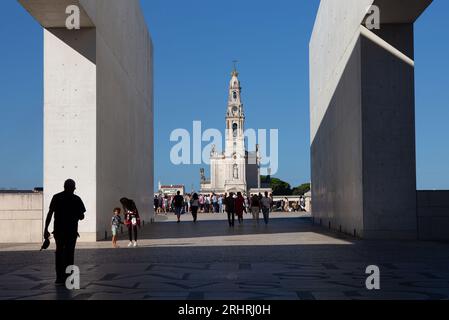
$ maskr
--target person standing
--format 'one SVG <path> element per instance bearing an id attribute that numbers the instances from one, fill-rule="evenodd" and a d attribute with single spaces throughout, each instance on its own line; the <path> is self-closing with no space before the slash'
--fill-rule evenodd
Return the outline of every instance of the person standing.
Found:
<path id="1" fill-rule="evenodd" d="M 244 196 L 244 201 L 245 211 L 248 215 L 250 211 L 250 201 L 249 196 L 248 198 L 245 194 Z"/>
<path id="2" fill-rule="evenodd" d="M 268 196 L 268 192 L 265 192 L 265 197 L 262 198 L 260 202 L 264 219 L 266 226 L 269 222 L 269 216 L 271 205 L 271 200 Z"/>
<path id="3" fill-rule="evenodd" d="M 205 211 L 206 213 L 210 213 L 210 210 L 211 198 L 209 194 L 208 193 L 205 197 Z"/>
<path id="4" fill-rule="evenodd" d="M 199 198 L 197 193 L 194 193 L 191 200 L 191 210 L 193 218 L 194 223 L 198 222 L 197 221 L 197 215 L 199 207 Z"/>
<path id="5" fill-rule="evenodd" d="M 261 207 L 259 197 L 255 194 L 251 197 L 250 202 L 252 215 L 254 220 L 258 223 L 259 223 L 259 218 Z"/>
<path id="6" fill-rule="evenodd" d="M 120 226 L 122 225 L 122 221 L 120 216 L 121 210 L 120 208 L 115 208 L 113 212 L 113 215 L 111 223 L 112 239 L 112 243 L 114 248 L 118 248 L 117 243 L 117 237 L 119 230 Z"/>
<path id="7" fill-rule="evenodd" d="M 286 212 L 290 212 L 290 208 L 289 201 L 287 197 L 285 197 L 284 207 L 284 211 Z"/>
<path id="8" fill-rule="evenodd" d="M 184 197 L 184 212 L 187 213 L 191 211 L 191 196 L 192 195 L 188 194 Z"/>
<path id="9" fill-rule="evenodd" d="M 182 211 L 184 203 L 184 198 L 180 195 L 180 191 L 177 191 L 177 193 L 172 202 L 173 204 L 175 213 L 177 217 L 177 223 L 180 223 L 180 218 Z"/>
<path id="10" fill-rule="evenodd" d="M 223 196 L 220 194 L 218 198 L 218 205 L 219 209 L 218 211 L 220 214 L 223 213 Z"/>
<path id="11" fill-rule="evenodd" d="M 161 194 L 158 197 L 158 206 L 157 213 L 162 213 L 163 211 L 162 212 L 163 202 L 163 198 Z"/>
<path id="12" fill-rule="evenodd" d="M 246 211 L 245 206 L 245 201 L 243 197 L 241 192 L 239 192 L 237 193 L 237 197 L 235 200 L 235 211 L 238 217 L 238 221 L 240 225 L 241 224 L 243 223 L 243 212 Z"/>
<path id="13" fill-rule="evenodd" d="M 155 195 L 153 200 L 154 210 L 156 214 L 159 212 L 159 200 L 157 195 Z"/>
<path id="14" fill-rule="evenodd" d="M 168 201 L 168 197 L 166 194 L 163 199 L 163 209 L 164 213 L 168 213 L 169 211 Z"/>
<path id="15" fill-rule="evenodd" d="M 225 201 L 228 196 L 228 195 L 226 192 L 223 197 L 222 205 L 223 209 L 222 207 L 223 212 L 221 213 L 225 213 L 227 212 L 226 209 L 226 201 Z"/>
<path id="16" fill-rule="evenodd" d="M 300 199 L 299 203 L 300 211 L 305 212 L 306 212 L 306 207 L 305 200 L 303 196 L 301 196 Z"/>
<path id="17" fill-rule="evenodd" d="M 232 227 L 234 227 L 235 223 L 235 203 L 234 194 L 231 192 L 228 197 L 225 198 L 225 209 L 227 213 L 229 226 Z"/>
<path id="18" fill-rule="evenodd" d="M 214 213 L 218 213 L 219 211 L 218 198 L 216 194 L 214 192 L 211 199 L 212 203 L 213 214 Z"/>
<path id="19" fill-rule="evenodd" d="M 48 241 L 50 237 L 48 228 L 54 214 L 54 229 L 53 233 L 56 244 L 55 262 L 56 276 L 55 285 L 64 285 L 67 278 L 66 270 L 68 266 L 74 265 L 74 257 L 77 238 L 79 237 L 78 230 L 78 222 L 84 220 L 86 210 L 81 198 L 74 194 L 76 187 L 75 180 L 69 179 L 64 184 L 64 191 L 53 196 L 50 205 L 49 211 L 46 218 L 44 233 L 44 238 Z"/>
<path id="20" fill-rule="evenodd" d="M 202 213 L 204 213 L 204 201 L 205 203 L 204 197 L 201 193 L 199 197 L 200 211 Z"/>
<path id="21" fill-rule="evenodd" d="M 140 223 L 141 223 L 139 214 L 136 206 L 133 200 L 125 198 L 122 198 L 120 201 L 123 206 L 125 218 L 125 224 L 128 229 L 129 241 L 128 247 L 132 246 L 137 247 L 138 233 L 138 226 L 140 229 Z M 134 239 L 132 238 L 134 234 Z"/>

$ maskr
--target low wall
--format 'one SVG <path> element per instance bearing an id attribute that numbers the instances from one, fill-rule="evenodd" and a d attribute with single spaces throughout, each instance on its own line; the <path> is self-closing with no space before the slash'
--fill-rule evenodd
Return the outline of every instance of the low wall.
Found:
<path id="1" fill-rule="evenodd" d="M 23 193 L 0 193 L 0 243 L 37 243 L 42 241 L 43 219 L 43 193 L 26 192 Z"/>
<path id="2" fill-rule="evenodd" d="M 449 240 L 449 191 L 417 191 L 417 204 L 418 226 L 419 240 Z"/>

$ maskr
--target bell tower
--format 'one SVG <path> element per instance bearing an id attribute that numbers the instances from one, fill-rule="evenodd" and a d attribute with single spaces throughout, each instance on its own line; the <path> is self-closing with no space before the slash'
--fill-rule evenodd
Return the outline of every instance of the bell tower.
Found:
<path id="1" fill-rule="evenodd" d="M 246 151 L 244 130 L 245 120 L 245 116 L 241 94 L 242 90 L 239 79 L 239 74 L 234 64 L 234 67 L 229 84 L 228 93 L 228 100 L 225 120 L 226 124 L 225 143 L 225 148 L 224 152 L 220 154 L 215 151 L 215 148 L 212 149 L 210 160 L 211 176 L 210 181 L 207 181 L 202 174 L 201 193 L 235 193 L 239 192 L 248 193 L 247 174 L 250 172 L 251 187 L 257 184 L 253 180 L 257 173 L 253 174 L 248 164 L 248 156 Z"/>
<path id="2" fill-rule="evenodd" d="M 228 101 L 227 105 L 226 122 L 225 166 L 225 192 L 235 192 L 239 191 L 243 192 L 247 192 L 246 175 L 246 154 L 244 130 L 245 118 L 244 110 L 241 95 L 242 90 L 239 79 L 239 74 L 234 64 L 234 68 L 231 74 L 231 79 L 229 85 Z"/>
<path id="3" fill-rule="evenodd" d="M 225 152 L 227 156 L 238 158 L 245 158 L 244 129 L 245 115 L 241 97 L 241 90 L 240 82 L 238 78 L 239 74 L 234 66 L 234 69 L 231 74 L 231 78 L 229 86 L 228 104 L 226 118 L 226 143 Z"/>

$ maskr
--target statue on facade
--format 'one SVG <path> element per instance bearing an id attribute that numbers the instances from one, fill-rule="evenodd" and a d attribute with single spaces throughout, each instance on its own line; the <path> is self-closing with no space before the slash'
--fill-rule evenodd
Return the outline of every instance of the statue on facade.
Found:
<path id="1" fill-rule="evenodd" d="M 206 180 L 205 174 L 205 170 L 206 169 L 202 168 L 200 170 L 200 176 L 201 182 L 205 182 Z"/>
<path id="2" fill-rule="evenodd" d="M 233 167 L 233 178 L 235 179 L 239 179 L 238 167 L 236 163 Z"/>

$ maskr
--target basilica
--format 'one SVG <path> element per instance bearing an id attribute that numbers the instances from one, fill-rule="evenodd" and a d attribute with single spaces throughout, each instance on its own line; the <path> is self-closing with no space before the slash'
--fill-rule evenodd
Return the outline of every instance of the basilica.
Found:
<path id="1" fill-rule="evenodd" d="M 225 133 L 225 151 L 219 152 L 213 148 L 210 157 L 210 179 L 206 179 L 203 168 L 201 171 L 201 193 L 212 193 L 221 194 L 233 192 L 249 193 L 250 189 L 258 188 L 258 161 L 257 152 L 248 152 L 246 148 L 244 135 L 245 117 L 241 94 L 242 90 L 238 76 L 240 76 L 234 67 L 229 85 L 228 101 L 227 106 L 225 121 L 226 128 Z"/>

